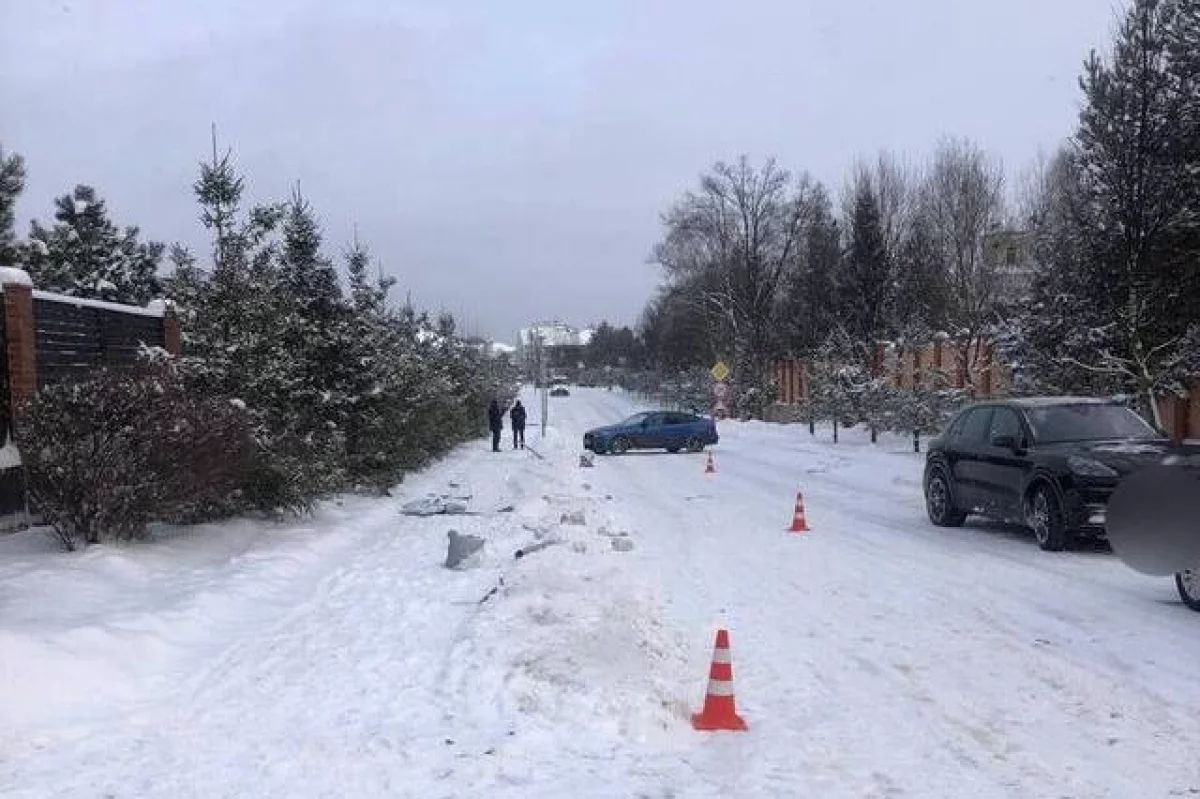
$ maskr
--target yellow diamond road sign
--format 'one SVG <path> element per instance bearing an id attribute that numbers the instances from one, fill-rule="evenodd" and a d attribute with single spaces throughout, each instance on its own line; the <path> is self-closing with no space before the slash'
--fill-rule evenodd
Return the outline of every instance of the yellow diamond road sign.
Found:
<path id="1" fill-rule="evenodd" d="M 711 374 L 718 383 L 723 382 L 730 376 L 730 368 L 722 361 L 720 361 L 715 364 L 711 370 Z"/>

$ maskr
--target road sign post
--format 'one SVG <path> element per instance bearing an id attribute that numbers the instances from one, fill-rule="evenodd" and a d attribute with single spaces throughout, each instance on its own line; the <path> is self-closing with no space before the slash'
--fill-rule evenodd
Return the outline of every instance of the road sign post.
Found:
<path id="1" fill-rule="evenodd" d="M 713 399 L 712 412 L 714 417 L 725 418 L 728 414 L 728 407 L 727 403 L 728 391 L 727 379 L 730 375 L 730 369 L 723 361 L 719 361 L 709 370 L 715 382 L 713 393 Z"/>

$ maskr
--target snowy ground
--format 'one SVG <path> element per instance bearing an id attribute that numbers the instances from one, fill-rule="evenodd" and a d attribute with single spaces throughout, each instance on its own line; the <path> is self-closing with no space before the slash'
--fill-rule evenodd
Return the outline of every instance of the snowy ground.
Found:
<path id="1" fill-rule="evenodd" d="M 464 448 L 387 500 L 348 499 L 299 524 L 226 524 L 166 536 L 154 545 L 59 554 L 36 532 L 0 539 L 0 795 L 7 797 L 489 796 L 1164 797 L 1200 793 L 1200 617 L 1178 604 L 1170 581 L 1142 578 L 1101 552 L 1046 554 L 1019 532 L 980 525 L 948 531 L 929 526 L 920 499 L 920 459 L 898 438 L 872 446 L 851 432 L 838 446 L 804 428 L 723 422 L 715 475 L 705 476 L 702 456 L 635 454 L 577 468 L 579 435 L 586 427 L 615 420 L 635 408 L 621 393 L 581 390 L 552 404 L 552 427 L 544 440 L 531 428 L 533 452 L 492 454 L 483 443 Z M 714 628 L 730 628 L 738 705 L 751 730 L 741 735 L 693 733 L 686 719 L 702 700 Z M 457 483 L 479 510 L 513 502 L 512 514 L 416 519 L 398 515 L 402 502 Z M 460 573 L 440 568 L 449 528 L 488 539 L 481 567 Z M 797 489 L 803 488 L 811 534 L 785 533 Z M 566 540 L 518 561 L 512 554 L 541 535 Z M 561 516 L 578 510 L 586 525 L 560 525 Z M 625 533 L 634 549 L 620 552 L 610 542 Z"/>

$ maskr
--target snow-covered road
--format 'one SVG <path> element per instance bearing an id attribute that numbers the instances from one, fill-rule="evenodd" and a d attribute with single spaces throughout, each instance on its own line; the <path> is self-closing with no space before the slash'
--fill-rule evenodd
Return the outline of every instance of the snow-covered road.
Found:
<path id="1" fill-rule="evenodd" d="M 303 523 L 269 528 L 241 523 L 192 532 L 143 548 L 56 556 L 28 534 L 0 543 L 0 796 L 486 796 L 1163 797 L 1200 793 L 1200 618 L 1177 603 L 1170 582 L 1141 578 L 1104 553 L 1046 554 L 1018 532 L 979 525 L 943 531 L 926 522 L 920 495 L 921 460 L 896 438 L 870 445 L 853 431 L 837 446 L 803 428 L 723 422 L 714 475 L 705 475 L 702 455 L 633 454 L 577 468 L 578 442 L 584 428 L 616 420 L 636 408 L 624 393 L 581 389 L 553 404 L 549 436 L 528 435 L 539 456 L 468 446 L 388 500 L 349 499 Z M 738 704 L 751 729 L 740 735 L 694 733 L 687 716 L 701 702 L 715 627 L 730 629 Z M 456 483 L 481 510 L 513 502 L 512 514 L 414 519 L 398 515 L 401 502 Z M 487 537 L 486 557 L 476 570 L 451 573 L 440 566 L 450 528 Z M 803 490 L 811 534 L 786 534 L 797 489 Z M 564 542 L 515 561 L 512 552 L 540 536 L 562 536 Z M 620 536 L 633 542 L 629 552 L 611 545 Z M 559 523 L 579 511 L 586 525 Z"/>

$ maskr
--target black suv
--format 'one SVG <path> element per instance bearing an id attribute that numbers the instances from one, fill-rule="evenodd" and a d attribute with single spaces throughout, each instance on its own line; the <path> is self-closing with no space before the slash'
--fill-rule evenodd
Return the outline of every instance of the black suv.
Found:
<path id="1" fill-rule="evenodd" d="M 930 521 L 939 526 L 961 526 L 969 513 L 1029 526 L 1042 550 L 1062 551 L 1077 533 L 1103 535 L 1107 500 L 1122 477 L 1145 465 L 1161 463 L 1166 455 L 1183 451 L 1126 406 L 1102 399 L 1061 397 L 999 400 L 975 404 L 956 414 L 944 432 L 929 444 L 923 485 Z"/>

